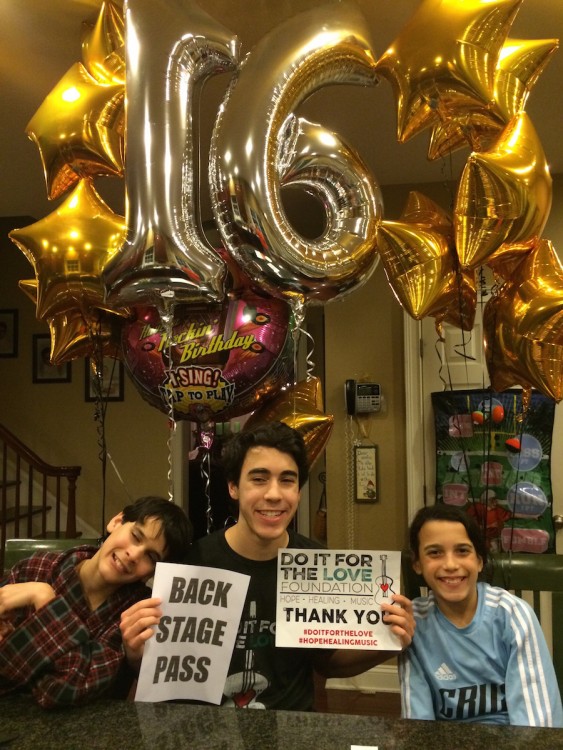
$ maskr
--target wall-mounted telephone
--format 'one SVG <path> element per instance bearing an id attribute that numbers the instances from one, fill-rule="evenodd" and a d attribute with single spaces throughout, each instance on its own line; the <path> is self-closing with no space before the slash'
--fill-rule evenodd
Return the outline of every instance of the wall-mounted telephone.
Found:
<path id="1" fill-rule="evenodd" d="M 350 415 L 361 413 L 380 412 L 382 405 L 381 389 L 379 384 L 370 382 L 360 382 L 350 379 L 345 381 L 345 398 L 347 413 Z"/>

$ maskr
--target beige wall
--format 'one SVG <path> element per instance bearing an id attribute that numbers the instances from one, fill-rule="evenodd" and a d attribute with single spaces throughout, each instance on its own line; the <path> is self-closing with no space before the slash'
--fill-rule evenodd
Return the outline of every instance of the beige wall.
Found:
<path id="1" fill-rule="evenodd" d="M 407 508 L 405 465 L 409 459 L 405 443 L 405 408 L 403 366 L 403 311 L 392 295 L 381 264 L 365 286 L 343 299 L 325 305 L 325 410 L 336 418 L 327 453 L 328 540 L 331 547 L 398 549 L 405 543 Z M 20 312 L 19 357 L 0 360 L 1 421 L 50 463 L 82 465 L 78 488 L 78 513 L 96 529 L 100 528 L 102 480 L 93 403 L 84 402 L 84 360 L 72 362 L 72 384 L 33 384 L 31 372 L 31 334 L 47 331 L 47 326 L 36 320 L 34 307 L 18 288 L 17 280 L 34 276 L 30 264 L 5 235 L 17 224 L 12 220 L 0 220 L 0 290 L 3 308 L 17 307 Z M 147 404 L 126 378 L 124 402 L 109 403 L 105 430 L 108 448 L 132 497 L 147 493 L 168 494 L 168 430 L 166 416 Z M 359 506 L 347 500 L 346 463 L 347 430 L 350 426 L 344 407 L 344 381 L 348 378 L 362 379 L 368 377 L 381 384 L 387 407 L 386 413 L 368 420 L 368 432 L 379 451 L 379 503 Z M 555 179 L 553 209 L 544 235 L 563 250 L 563 177 Z M 398 218 L 411 186 L 384 188 L 385 216 L 389 219 Z M 107 513 L 116 512 L 128 499 L 111 466 L 107 466 Z M 415 187 L 447 208 L 451 205 L 451 194 L 445 185 L 434 183 Z M 319 488 L 316 483 L 311 500 L 313 514 L 317 508 Z M 555 476 L 563 463 L 554 456 L 553 469 Z"/>
<path id="2" fill-rule="evenodd" d="M 362 288 L 340 302 L 336 301 L 327 306 L 325 311 L 326 381 L 326 409 L 336 417 L 333 432 L 327 451 L 327 489 L 329 545 L 333 547 L 355 547 L 361 549 L 393 549 L 401 545 L 406 515 L 406 490 L 404 466 L 405 434 L 402 328 L 402 312 L 390 291 L 382 267 L 378 267 L 370 280 Z M 353 504 L 347 496 L 347 459 L 351 431 L 358 427 L 346 414 L 344 403 L 344 383 L 347 378 L 371 380 L 380 384 L 386 403 L 386 413 L 362 419 L 368 436 L 379 448 L 379 501 L 374 504 Z"/>
<path id="3" fill-rule="evenodd" d="M 326 410 L 335 415 L 335 426 L 327 451 L 328 536 L 330 547 L 354 547 L 360 549 L 400 549 L 406 542 L 407 509 L 405 421 L 405 399 L 403 333 L 403 311 L 390 289 L 382 266 L 380 263 L 372 276 L 363 287 L 342 299 L 331 302 L 325 308 L 325 328 Z M 374 504 L 353 503 L 348 497 L 347 466 L 350 436 L 359 435 L 362 428 L 378 447 L 379 501 Z M 386 404 L 385 412 L 376 416 L 362 417 L 360 425 L 346 415 L 344 404 L 344 383 L 347 378 L 371 380 L 380 384 Z M 383 188 L 385 219 L 398 219 L 412 186 L 398 185 Z M 415 186 L 422 192 L 447 208 L 451 201 L 451 190 L 440 182 Z"/>

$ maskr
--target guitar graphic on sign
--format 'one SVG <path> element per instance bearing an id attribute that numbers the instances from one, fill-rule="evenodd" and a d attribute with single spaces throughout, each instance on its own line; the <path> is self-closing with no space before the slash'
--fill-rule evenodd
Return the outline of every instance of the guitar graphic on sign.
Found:
<path id="1" fill-rule="evenodd" d="M 228 675 L 223 691 L 224 695 L 228 700 L 223 705 L 242 709 L 266 709 L 265 705 L 259 701 L 260 694 L 269 687 L 269 680 L 262 674 L 255 669 L 255 650 L 251 647 L 244 650 L 244 664 L 243 671 Z M 249 616 L 245 624 L 248 628 L 248 632 L 251 636 L 256 634 L 257 617 L 255 601 L 251 601 L 249 607 Z"/>
<path id="2" fill-rule="evenodd" d="M 392 588 L 393 578 L 387 576 L 386 565 L 387 555 L 380 555 L 381 565 L 381 575 L 376 578 L 375 582 L 378 586 L 378 589 L 375 595 L 375 601 L 379 604 L 389 601 L 391 595 L 395 593 Z"/>

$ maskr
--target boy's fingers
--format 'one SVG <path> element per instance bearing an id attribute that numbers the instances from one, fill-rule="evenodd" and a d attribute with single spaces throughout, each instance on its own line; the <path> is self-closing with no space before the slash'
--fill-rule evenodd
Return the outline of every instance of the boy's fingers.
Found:
<path id="1" fill-rule="evenodd" d="M 142 622 L 148 618 L 153 618 L 153 625 L 161 617 L 162 613 L 159 607 L 161 600 L 157 598 L 143 600 L 137 603 L 125 611 L 121 614 L 121 628 L 133 626 Z"/>
<path id="2" fill-rule="evenodd" d="M 401 639 L 403 647 L 409 646 L 414 634 L 416 625 L 412 611 L 412 601 L 402 595 L 395 595 L 393 604 L 382 604 L 382 613 L 383 621 L 390 625 L 392 629 Z"/>
<path id="3" fill-rule="evenodd" d="M 152 633 L 152 627 L 159 622 L 161 614 L 160 610 L 152 610 L 151 613 L 147 613 L 140 617 L 122 619 L 120 626 L 123 637 L 131 639 L 146 631 L 148 634 L 145 639 L 149 637 Z"/>
<path id="4" fill-rule="evenodd" d="M 124 616 L 129 617 L 133 617 L 139 612 L 145 609 L 149 609 L 157 607 L 162 603 L 160 598 L 155 597 L 153 598 L 140 600 L 134 604 L 122 613 L 122 619 Z"/>

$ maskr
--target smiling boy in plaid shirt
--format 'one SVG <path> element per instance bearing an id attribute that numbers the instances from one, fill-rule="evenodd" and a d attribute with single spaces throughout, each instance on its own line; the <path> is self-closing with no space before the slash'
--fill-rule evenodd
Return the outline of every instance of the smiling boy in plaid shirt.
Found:
<path id="1" fill-rule="evenodd" d="M 145 497 L 127 507 L 107 524 L 108 535 L 100 547 L 80 546 L 62 553 L 40 552 L 17 564 L 0 579 L 0 695 L 15 689 L 29 689 L 39 704 L 46 708 L 79 704 L 109 691 L 115 686 L 124 658 L 119 623 L 121 612 L 151 593 L 144 584 L 152 577 L 157 561 L 182 562 L 192 538 L 191 525 L 182 509 L 168 500 L 156 497 Z"/>

